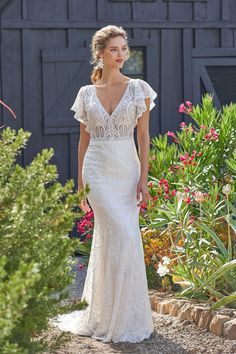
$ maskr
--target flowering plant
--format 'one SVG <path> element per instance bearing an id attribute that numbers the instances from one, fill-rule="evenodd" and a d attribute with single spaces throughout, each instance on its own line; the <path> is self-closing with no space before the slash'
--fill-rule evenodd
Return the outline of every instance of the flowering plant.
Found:
<path id="1" fill-rule="evenodd" d="M 162 233 L 157 230 L 146 227 L 142 227 L 141 230 L 142 239 L 144 251 L 144 257 L 145 261 L 148 284 L 149 288 L 153 288 L 161 290 L 165 290 L 166 288 L 170 288 L 171 290 L 175 290 L 176 286 L 174 283 L 170 274 L 168 274 L 168 282 L 162 277 L 166 274 L 160 273 L 160 264 L 161 258 L 166 266 L 168 259 L 170 264 L 175 256 L 171 249 L 171 244 L 170 239 L 166 233 L 162 231 Z"/>
<path id="2" fill-rule="evenodd" d="M 83 255 L 83 262 L 79 262 L 78 264 L 78 268 L 79 270 L 83 269 L 85 265 L 87 265 L 89 260 L 91 249 L 92 244 L 92 240 L 94 224 L 94 213 L 95 212 L 91 211 L 83 215 L 83 216 L 77 223 L 77 229 L 79 236 L 80 234 L 81 241 L 79 244 L 77 251 L 78 253 Z"/>
<path id="3" fill-rule="evenodd" d="M 200 283 L 207 280 L 216 271 L 216 264 L 215 260 L 223 248 L 218 248 L 223 240 L 228 252 L 223 251 L 224 257 L 221 261 L 226 263 L 235 256 L 235 232 L 227 203 L 233 204 L 235 200 L 236 150 L 236 105 L 225 106 L 218 112 L 213 105 L 212 97 L 208 94 L 203 97 L 201 106 L 194 106 L 188 101 L 180 106 L 179 112 L 187 114 L 190 118 L 190 123 L 181 122 L 179 132 L 169 132 L 162 136 L 152 138 L 152 147 L 150 152 L 149 169 L 149 183 L 150 198 L 146 208 L 146 212 L 141 215 L 141 222 L 143 227 L 153 228 L 158 233 L 166 232 L 171 241 L 171 252 L 175 254 L 174 260 L 178 263 L 173 263 L 173 258 L 169 265 L 159 261 L 158 274 L 168 273 L 181 275 L 183 279 L 188 280 L 192 286 L 191 290 L 198 289 Z M 203 299 L 207 299 L 211 295 L 207 289 L 201 288 L 200 294 L 195 292 L 194 296 L 198 296 Z M 231 279 L 233 270 L 227 272 L 227 279 Z M 235 290 L 231 283 L 227 290 L 229 291 Z M 173 144 L 167 143 L 169 138 Z M 193 292 L 187 294 L 192 296 Z"/>

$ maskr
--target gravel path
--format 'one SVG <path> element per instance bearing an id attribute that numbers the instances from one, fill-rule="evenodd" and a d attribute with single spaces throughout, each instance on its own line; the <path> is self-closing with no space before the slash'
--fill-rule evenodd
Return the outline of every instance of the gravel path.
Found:
<path id="1" fill-rule="evenodd" d="M 168 315 L 159 314 L 153 311 L 153 317 L 155 330 L 151 337 L 140 343 L 104 343 L 98 340 L 88 337 L 75 335 L 70 333 L 68 334 L 69 340 L 63 348 L 57 350 L 55 354 L 109 354 L 113 353 L 134 354 L 185 354 L 211 353 L 218 354 L 223 353 L 231 354 L 236 353 L 236 340 L 226 340 L 211 333 L 200 329 L 193 323 L 189 321 L 180 322 L 176 317 Z M 74 285 L 70 287 L 71 298 L 81 297 L 84 282 L 86 274 L 86 269 L 77 272 L 77 280 Z M 60 335 L 62 332 L 56 328 L 52 327 L 48 332 L 49 338 Z M 52 354 L 48 352 L 43 354 Z"/>

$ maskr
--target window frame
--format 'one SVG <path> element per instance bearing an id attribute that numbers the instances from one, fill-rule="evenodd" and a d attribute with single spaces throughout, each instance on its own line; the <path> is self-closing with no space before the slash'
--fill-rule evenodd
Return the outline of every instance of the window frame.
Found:
<path id="1" fill-rule="evenodd" d="M 193 88 L 193 100 L 197 103 L 201 103 L 201 79 L 208 93 L 209 92 L 214 93 L 214 103 L 219 110 L 222 106 L 219 99 L 206 68 L 208 66 L 236 66 L 235 64 L 236 52 L 236 48 L 217 48 L 213 49 L 193 49 L 192 52 L 193 64 L 192 79 L 194 83 Z"/>

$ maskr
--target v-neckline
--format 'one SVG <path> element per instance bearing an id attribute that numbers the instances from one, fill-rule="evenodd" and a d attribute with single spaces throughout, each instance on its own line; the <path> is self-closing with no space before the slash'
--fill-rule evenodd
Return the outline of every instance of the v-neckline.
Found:
<path id="1" fill-rule="evenodd" d="M 106 114 L 111 118 L 116 111 L 118 107 L 121 103 L 126 95 L 126 92 L 127 94 L 129 87 L 129 83 L 133 80 L 132 78 L 128 81 L 127 86 L 122 96 L 119 101 L 114 110 L 111 114 L 108 113 L 102 104 L 99 98 L 98 97 L 96 90 L 96 88 L 94 84 L 91 86 L 93 86 L 95 95 L 98 102 L 101 107 Z"/>

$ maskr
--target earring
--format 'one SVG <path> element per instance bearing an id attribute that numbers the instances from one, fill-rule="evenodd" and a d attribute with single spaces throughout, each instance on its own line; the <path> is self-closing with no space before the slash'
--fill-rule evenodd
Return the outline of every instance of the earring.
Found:
<path id="1" fill-rule="evenodd" d="M 99 58 L 97 62 L 97 67 L 103 69 L 104 65 L 103 59 L 101 58 Z"/>

